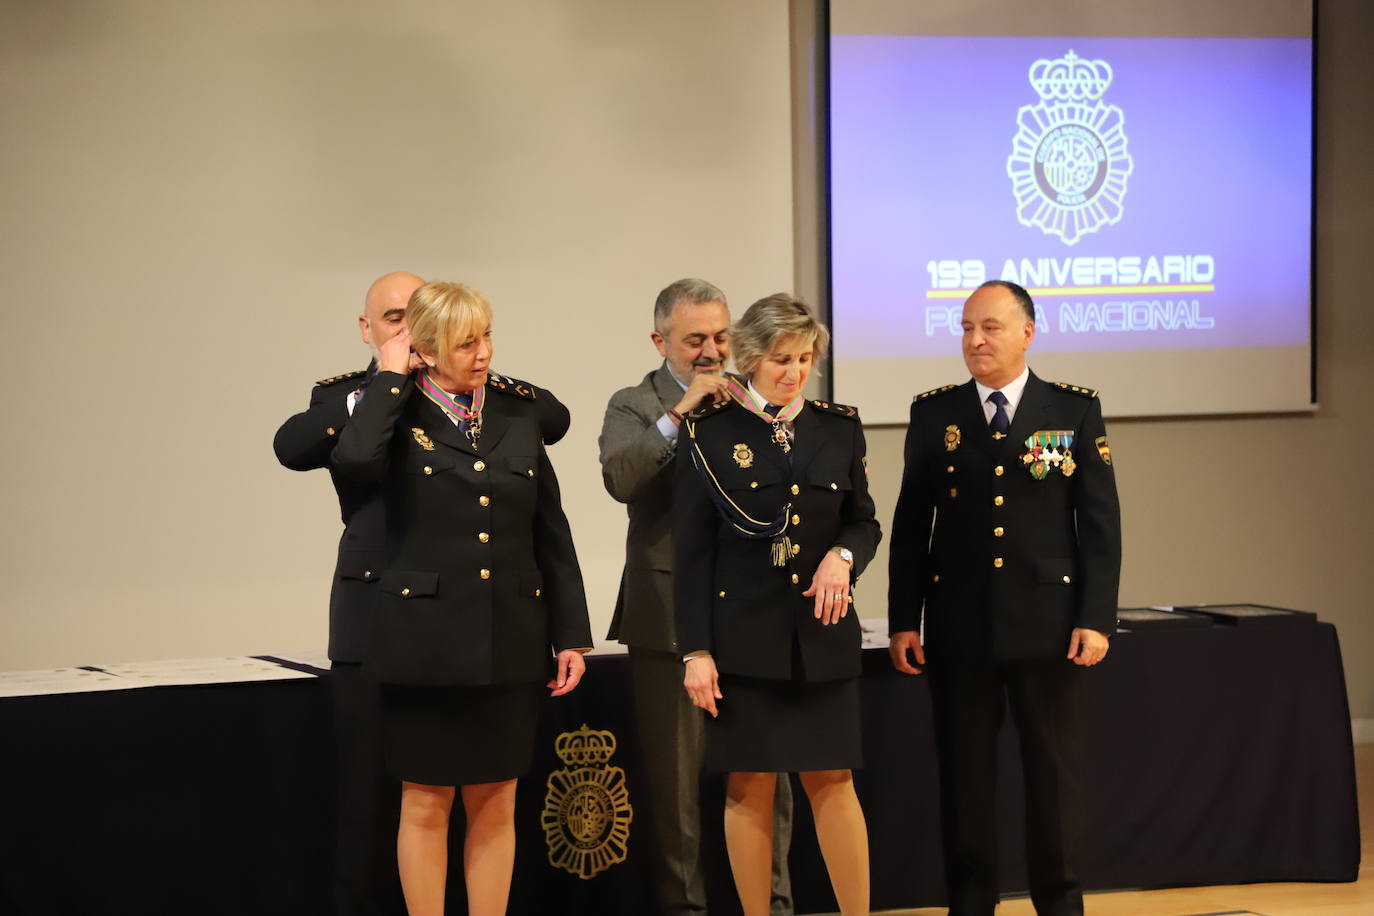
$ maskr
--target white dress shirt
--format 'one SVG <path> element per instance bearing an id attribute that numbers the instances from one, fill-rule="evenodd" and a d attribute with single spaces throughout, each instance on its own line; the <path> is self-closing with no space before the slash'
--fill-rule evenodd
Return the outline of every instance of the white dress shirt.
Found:
<path id="1" fill-rule="evenodd" d="M 678 436 L 679 425 L 672 417 L 665 413 L 657 420 L 656 425 L 664 439 L 669 443 L 675 442 Z M 673 380 L 686 392 L 689 386 L 678 379 L 669 366 L 668 371 Z"/>
<path id="2" fill-rule="evenodd" d="M 1009 422 L 1013 420 L 1018 405 L 1029 377 L 1029 368 L 1027 365 L 1018 377 L 1000 389 L 994 389 L 975 381 L 976 386 L 982 405 L 985 418 L 989 424 L 996 412 L 996 406 L 987 400 L 994 390 L 1000 390 L 1006 398 L 1008 403 L 1005 407 Z"/>

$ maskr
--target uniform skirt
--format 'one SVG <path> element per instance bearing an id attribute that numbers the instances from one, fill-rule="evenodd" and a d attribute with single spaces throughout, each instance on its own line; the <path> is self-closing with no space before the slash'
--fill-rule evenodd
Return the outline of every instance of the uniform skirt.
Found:
<path id="1" fill-rule="evenodd" d="M 718 680 L 724 698 L 717 701 L 718 717 L 706 719 L 706 769 L 721 772 L 800 772 L 818 770 L 862 768 L 862 751 L 858 678 L 817 682 L 773 680 L 722 674 Z"/>
<path id="2" fill-rule="evenodd" d="M 387 770 L 403 781 L 436 786 L 456 786 L 504 781 L 521 776 L 531 767 L 538 716 L 539 685 L 442 686 L 381 685 L 382 742 Z"/>

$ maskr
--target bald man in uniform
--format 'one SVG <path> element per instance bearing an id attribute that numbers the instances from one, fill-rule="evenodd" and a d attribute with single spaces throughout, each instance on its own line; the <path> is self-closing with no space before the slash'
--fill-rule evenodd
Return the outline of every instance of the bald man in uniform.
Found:
<path id="1" fill-rule="evenodd" d="M 363 663 L 375 570 L 379 568 L 386 532 L 381 502 L 370 487 L 361 486 L 330 469 L 344 524 L 329 601 L 329 645 L 337 762 L 337 827 L 333 881 L 335 912 L 341 916 L 388 916 L 405 912 L 389 832 L 399 813 L 399 789 L 383 770 L 378 723 L 378 688 L 364 671 Z M 301 471 L 327 467 L 338 435 L 375 372 L 380 347 L 402 328 L 408 297 L 425 282 L 413 273 L 397 272 L 379 277 L 368 289 L 358 321 L 361 338 L 373 354 L 368 367 L 322 380 L 313 385 L 308 409 L 286 420 L 273 440 L 277 458 L 286 468 Z"/>

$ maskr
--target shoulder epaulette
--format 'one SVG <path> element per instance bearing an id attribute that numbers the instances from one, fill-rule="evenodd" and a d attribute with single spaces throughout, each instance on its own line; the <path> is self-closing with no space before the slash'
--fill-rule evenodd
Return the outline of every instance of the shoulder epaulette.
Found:
<path id="1" fill-rule="evenodd" d="M 536 394 L 534 386 L 527 382 L 517 379 L 500 375 L 494 372 L 489 372 L 487 387 L 505 393 L 531 400 L 535 400 Z"/>
<path id="2" fill-rule="evenodd" d="M 849 405 L 819 400 L 813 400 L 810 402 L 813 407 L 826 412 L 851 418 L 858 419 L 858 413 L 857 408 Z"/>
<path id="3" fill-rule="evenodd" d="M 366 374 L 366 370 L 357 370 L 332 377 L 320 380 L 315 383 L 316 386 L 326 386 L 362 377 Z"/>
<path id="4" fill-rule="evenodd" d="M 954 384 L 950 384 L 918 394 L 913 397 L 913 402 L 925 400 L 937 395 L 945 393 L 953 390 L 960 386 Z"/>
<path id="5" fill-rule="evenodd" d="M 734 403 L 733 398 L 718 402 L 713 402 L 707 405 L 701 406 L 689 413 L 687 417 L 693 420 L 699 420 L 707 416 L 716 414 Z"/>
<path id="6" fill-rule="evenodd" d="M 1077 394 L 1087 398 L 1096 398 L 1098 395 L 1098 390 L 1069 384 L 1062 382 L 1052 382 L 1053 386 L 1059 389 Z"/>

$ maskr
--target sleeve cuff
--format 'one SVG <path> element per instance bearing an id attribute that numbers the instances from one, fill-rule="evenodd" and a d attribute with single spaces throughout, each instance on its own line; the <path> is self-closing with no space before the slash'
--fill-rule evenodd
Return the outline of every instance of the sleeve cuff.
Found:
<path id="1" fill-rule="evenodd" d="M 656 421 L 656 427 L 666 442 L 670 443 L 675 442 L 678 436 L 678 427 L 669 415 L 665 414 Z"/>

